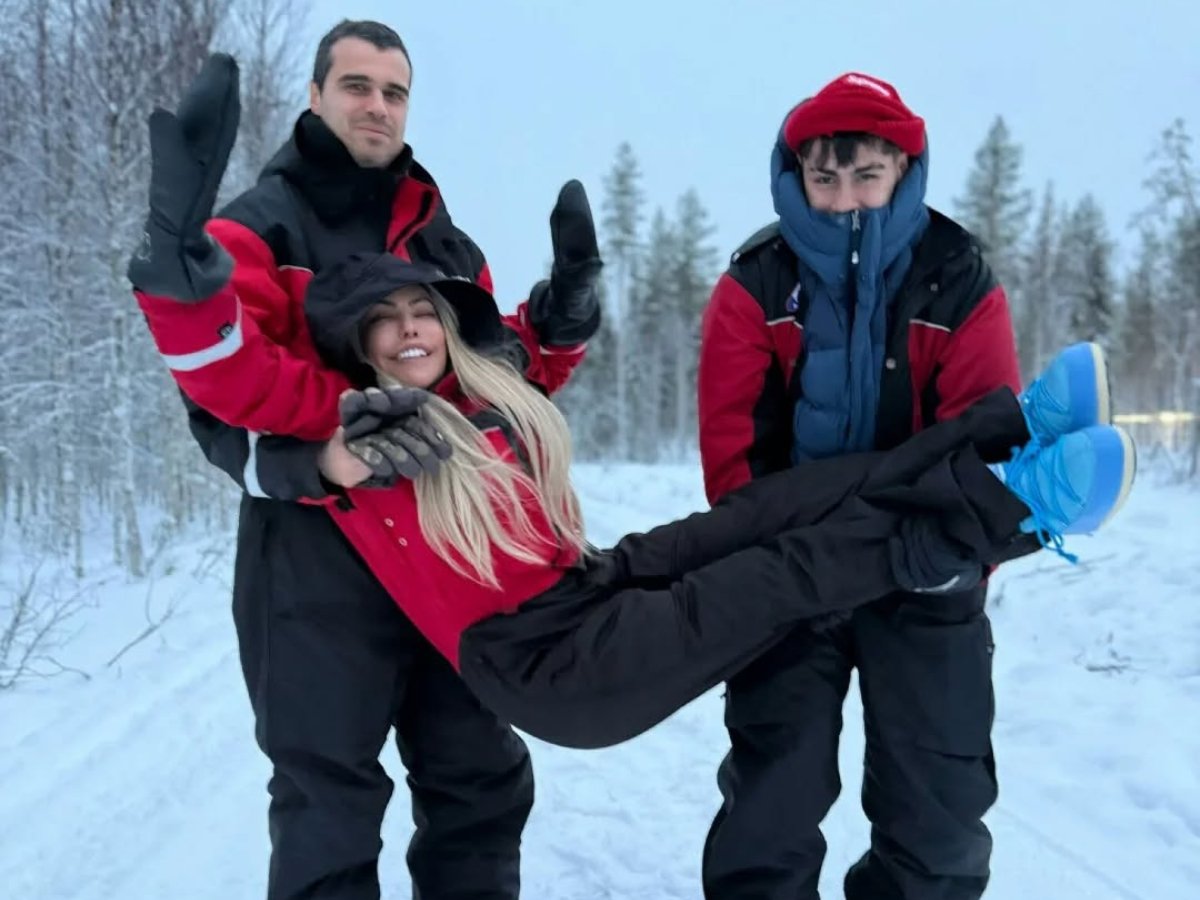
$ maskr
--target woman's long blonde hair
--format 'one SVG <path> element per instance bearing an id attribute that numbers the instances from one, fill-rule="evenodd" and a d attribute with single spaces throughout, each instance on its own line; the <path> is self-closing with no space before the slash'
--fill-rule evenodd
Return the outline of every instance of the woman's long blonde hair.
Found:
<path id="1" fill-rule="evenodd" d="M 428 289 L 445 332 L 448 356 L 462 393 L 471 402 L 498 412 L 510 424 L 528 460 L 528 470 L 500 459 L 489 440 L 456 406 L 434 394 L 419 414 L 445 438 L 453 452 L 434 475 L 420 474 L 414 481 L 421 531 L 435 552 L 462 575 L 497 589 L 501 587 L 495 575 L 492 548 L 530 564 L 545 564 L 567 549 L 588 553 L 578 499 L 570 481 L 571 440 L 567 422 L 554 404 L 529 384 L 508 361 L 483 355 L 462 341 L 455 310 L 436 290 Z M 538 504 L 554 533 L 540 534 L 529 517 Z M 378 372 L 381 385 L 396 382 Z"/>

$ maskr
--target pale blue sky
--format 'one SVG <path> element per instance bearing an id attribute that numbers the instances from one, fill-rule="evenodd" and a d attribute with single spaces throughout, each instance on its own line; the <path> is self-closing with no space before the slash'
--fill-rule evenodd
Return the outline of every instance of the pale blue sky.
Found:
<path id="1" fill-rule="evenodd" d="M 501 303 L 508 309 L 542 272 L 550 253 L 547 217 L 560 183 L 573 176 L 584 181 L 599 216 L 603 177 L 621 140 L 630 141 L 642 165 L 649 211 L 659 204 L 672 209 L 677 195 L 693 185 L 718 226 L 714 239 L 722 259 L 748 234 L 773 217 L 768 188 L 768 155 L 779 123 L 789 107 L 844 71 L 861 70 L 891 81 L 928 126 L 931 152 L 930 204 L 946 209 L 961 190 L 975 149 L 999 112 L 1025 150 L 1026 183 L 1037 191 L 1052 177 L 1061 197 L 1073 200 L 1089 189 L 1098 195 L 1116 238 L 1128 240 L 1127 221 L 1146 203 L 1142 185 L 1148 155 L 1160 131 L 1179 115 L 1200 133 L 1200 4 L 1193 0 L 1121 1 L 1102 11 L 1097 0 L 1014 0 L 815 3 L 785 0 L 734 3 L 730 0 L 561 0 L 423 0 L 417 4 L 369 0 L 313 0 L 309 43 L 343 17 L 378 19 L 399 30 L 409 48 L 415 71 L 408 137 L 419 159 L 436 175 L 455 219 L 479 242 L 491 262 Z"/>

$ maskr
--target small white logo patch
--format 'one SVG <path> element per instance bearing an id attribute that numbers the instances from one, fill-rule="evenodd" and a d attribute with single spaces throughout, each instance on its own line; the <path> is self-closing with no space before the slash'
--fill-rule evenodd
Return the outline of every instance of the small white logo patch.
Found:
<path id="1" fill-rule="evenodd" d="M 886 87 L 869 78 L 852 74 L 845 77 L 846 82 L 873 90 L 887 98 L 892 100 L 893 94 Z"/>

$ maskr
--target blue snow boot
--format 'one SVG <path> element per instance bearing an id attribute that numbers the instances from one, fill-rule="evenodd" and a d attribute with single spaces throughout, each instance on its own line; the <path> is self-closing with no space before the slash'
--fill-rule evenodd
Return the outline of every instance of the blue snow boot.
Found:
<path id="1" fill-rule="evenodd" d="M 1021 523 L 1021 531 L 1038 534 L 1043 544 L 1073 562 L 1078 559 L 1062 550 L 1062 535 L 1093 533 L 1111 518 L 1126 500 L 1134 481 L 1136 470 L 1136 447 L 1126 431 L 1110 425 L 1095 425 L 1063 435 L 1047 447 L 1032 441 L 1001 468 L 1006 485 L 1031 511 L 1030 517 Z"/>
<path id="2" fill-rule="evenodd" d="M 1081 342 L 1067 347 L 1054 357 L 1039 377 L 1030 384 L 1018 397 L 1031 434 L 1037 442 L 1044 446 L 1051 444 L 1063 435 L 1086 427 L 1111 424 L 1111 407 L 1107 368 L 1103 349 L 1094 342 Z"/>

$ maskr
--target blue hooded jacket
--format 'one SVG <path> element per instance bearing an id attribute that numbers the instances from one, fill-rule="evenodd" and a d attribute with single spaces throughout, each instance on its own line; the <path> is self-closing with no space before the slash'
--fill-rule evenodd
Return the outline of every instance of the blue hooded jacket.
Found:
<path id="1" fill-rule="evenodd" d="M 928 166 L 928 148 L 911 162 L 887 206 L 837 214 L 814 210 L 808 204 L 796 155 L 785 144 L 781 127 L 771 158 L 771 190 L 782 236 L 799 261 L 799 291 L 807 292 L 808 308 L 804 324 L 806 359 L 801 374 L 801 395 L 793 411 L 793 463 L 873 449 L 886 337 L 887 313 L 911 265 L 914 247 L 921 241 L 930 220 L 925 202 Z"/>

